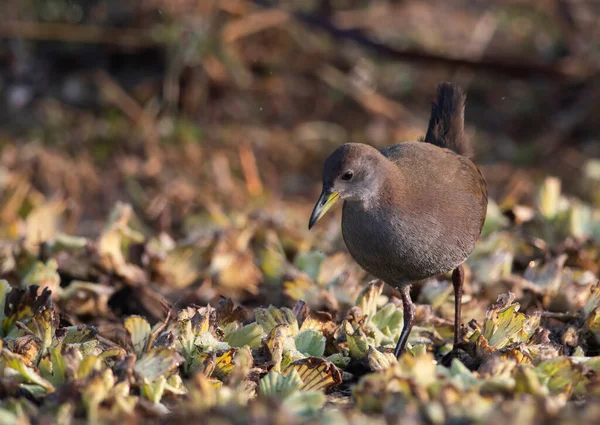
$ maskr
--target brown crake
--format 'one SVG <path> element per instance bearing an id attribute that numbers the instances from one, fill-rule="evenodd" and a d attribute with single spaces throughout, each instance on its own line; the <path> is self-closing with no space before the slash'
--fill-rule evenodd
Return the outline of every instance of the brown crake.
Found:
<path id="1" fill-rule="evenodd" d="M 399 143 L 380 150 L 365 144 L 347 143 L 336 149 L 326 160 L 323 173 L 323 190 L 310 219 L 310 229 L 338 199 L 343 199 L 342 228 L 343 238 L 352 257 L 369 273 L 398 289 L 402 297 L 404 309 L 404 326 L 395 350 L 396 357 L 403 353 L 414 321 L 415 309 L 410 296 L 410 285 L 415 282 L 453 270 L 452 279 L 455 295 L 455 347 L 459 339 L 460 310 L 464 275 L 462 265 L 474 248 L 482 229 L 487 209 L 487 184 L 478 167 L 469 159 L 472 149 L 464 130 L 465 96 L 459 87 L 451 83 L 443 82 L 438 85 L 436 100 L 433 104 L 428 128 L 424 141 Z"/>

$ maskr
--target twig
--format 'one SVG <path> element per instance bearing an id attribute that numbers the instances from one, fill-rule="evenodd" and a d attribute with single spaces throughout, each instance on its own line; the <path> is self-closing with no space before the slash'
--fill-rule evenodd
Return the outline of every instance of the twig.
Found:
<path id="1" fill-rule="evenodd" d="M 213 174 L 215 178 L 215 183 L 219 191 L 227 195 L 231 194 L 234 190 L 234 186 L 231 169 L 229 163 L 227 156 L 223 152 L 219 151 L 213 153 L 212 158 L 212 164 Z"/>
<path id="2" fill-rule="evenodd" d="M 386 117 L 393 121 L 397 121 L 404 118 L 416 119 L 410 111 L 400 104 L 381 95 L 374 91 L 370 91 L 360 90 L 348 82 L 346 77 L 341 71 L 330 65 L 324 65 L 316 71 L 318 77 L 329 85 L 352 97 L 366 109 L 373 113 Z"/>
<path id="3" fill-rule="evenodd" d="M 23 21 L 5 21 L 0 23 L 0 38 L 17 38 L 39 40 L 52 40 L 69 42 L 107 44 L 136 48 L 151 47 L 160 44 L 152 38 L 148 30 L 110 28 L 106 27 L 86 25 L 78 25 L 58 23 L 47 23 Z"/>
<path id="4" fill-rule="evenodd" d="M 242 15 L 246 14 L 250 10 L 254 10 L 256 9 L 253 4 L 249 3 L 245 0 L 217 0 L 217 7 L 224 11 L 233 15 Z"/>
<path id="5" fill-rule="evenodd" d="M 246 182 L 247 189 L 250 195 L 255 196 L 261 195 L 263 191 L 263 187 L 258 170 L 255 156 L 250 146 L 246 144 L 242 144 L 239 149 L 241 165 Z"/>
<path id="6" fill-rule="evenodd" d="M 222 36 L 225 42 L 229 42 L 230 43 L 240 38 L 245 37 L 272 27 L 277 27 L 289 21 L 290 17 L 288 13 L 284 11 L 276 9 L 270 9 L 253 13 L 230 23 L 226 24 L 222 31 Z"/>
<path id="7" fill-rule="evenodd" d="M 564 322 L 568 322 L 578 320 L 580 317 L 580 315 L 576 313 L 572 313 L 550 312 L 546 311 L 541 313 L 541 317 L 544 318 L 550 318 L 559 320 Z"/>
<path id="8" fill-rule="evenodd" d="M 375 41 L 370 38 L 363 32 L 359 30 L 348 30 L 340 29 L 329 20 L 318 15 L 311 14 L 293 13 L 294 19 L 309 26 L 323 30 L 336 39 L 343 39 L 353 41 L 360 45 L 373 51 L 380 55 L 406 62 L 425 63 L 449 67 L 466 67 L 491 73 L 523 78 L 537 76 L 543 76 L 548 78 L 561 80 L 572 79 L 583 79 L 592 75 L 593 71 L 587 63 L 579 62 L 575 66 L 547 65 L 539 63 L 526 63 L 521 60 L 482 59 L 476 60 L 442 56 L 414 49 L 408 49 L 400 50 Z M 257 5 L 262 5 L 260 0 L 250 0 Z"/>
<path id="9" fill-rule="evenodd" d="M 211 54 L 207 54 L 203 59 L 202 64 L 201 64 L 207 75 L 214 81 L 219 83 L 223 83 L 227 82 L 229 78 L 226 67 L 224 65 L 215 55 Z"/>

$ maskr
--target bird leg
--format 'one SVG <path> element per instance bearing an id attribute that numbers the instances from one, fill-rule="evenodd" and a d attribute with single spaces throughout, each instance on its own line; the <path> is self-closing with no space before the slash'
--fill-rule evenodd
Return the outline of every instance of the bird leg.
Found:
<path id="1" fill-rule="evenodd" d="M 461 309 L 463 289 L 464 275 L 464 270 L 463 265 L 459 265 L 452 273 L 452 283 L 454 288 L 455 302 L 454 335 L 454 341 L 453 348 L 457 348 L 456 347 L 459 341 L 459 336 L 461 320 Z"/>
<path id="2" fill-rule="evenodd" d="M 410 297 L 410 285 L 404 285 L 398 288 L 402 298 L 404 313 L 404 323 L 403 328 L 394 352 L 395 356 L 398 358 L 405 352 L 406 344 L 414 322 L 416 309 Z"/>

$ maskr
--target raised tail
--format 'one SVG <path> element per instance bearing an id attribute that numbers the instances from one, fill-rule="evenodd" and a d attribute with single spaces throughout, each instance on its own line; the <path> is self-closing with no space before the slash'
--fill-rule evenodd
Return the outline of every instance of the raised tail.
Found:
<path id="1" fill-rule="evenodd" d="M 464 114 L 466 97 L 458 85 L 448 82 L 443 82 L 438 85 L 436 99 L 432 106 L 431 115 L 427 131 L 424 142 L 432 144 L 443 148 L 447 148 L 457 153 L 466 157 L 470 157 L 473 153 L 471 145 L 464 131 Z"/>

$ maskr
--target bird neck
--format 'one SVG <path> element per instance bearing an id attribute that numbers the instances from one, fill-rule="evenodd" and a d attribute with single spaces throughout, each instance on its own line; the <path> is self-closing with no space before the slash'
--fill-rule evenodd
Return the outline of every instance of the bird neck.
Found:
<path id="1" fill-rule="evenodd" d="M 386 205 L 394 205 L 398 197 L 402 197 L 404 190 L 406 179 L 401 169 L 388 159 L 382 155 L 375 168 L 374 178 L 368 188 L 357 202 L 363 210 L 383 209 Z"/>

